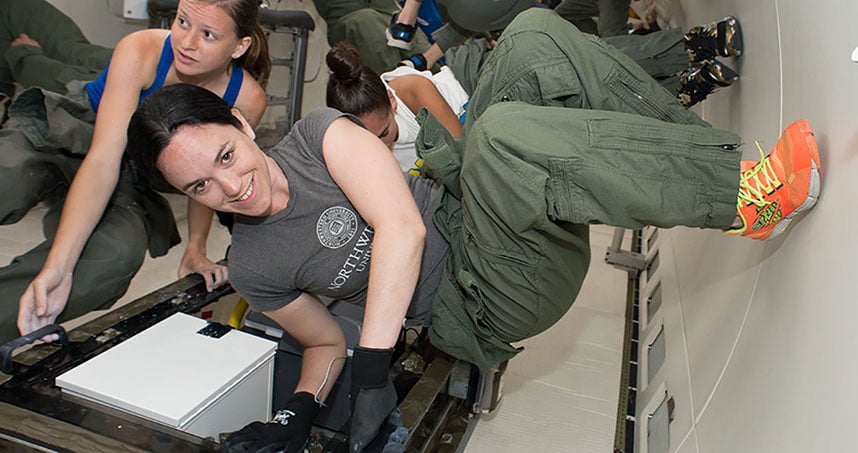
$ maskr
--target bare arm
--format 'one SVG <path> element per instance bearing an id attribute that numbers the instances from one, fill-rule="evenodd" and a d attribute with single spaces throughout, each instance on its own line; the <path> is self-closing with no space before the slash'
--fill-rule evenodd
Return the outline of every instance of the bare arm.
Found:
<path id="1" fill-rule="evenodd" d="M 416 25 L 419 10 L 422 0 L 406 0 L 402 10 L 399 14 L 398 18 L 398 22 L 408 24 L 413 26 Z"/>
<path id="2" fill-rule="evenodd" d="M 294 338 L 304 346 L 300 378 L 295 393 L 304 391 L 315 395 L 321 402 L 326 399 L 345 363 L 346 351 L 345 339 L 342 330 L 323 303 L 311 295 L 304 293 L 295 300 L 280 309 L 264 313 L 279 324 Z"/>
<path id="3" fill-rule="evenodd" d="M 459 119 L 432 82 L 424 77 L 417 75 L 405 75 L 392 80 L 388 83 L 393 88 L 409 110 L 416 115 L 422 108 L 426 108 L 448 131 L 453 136 L 457 137 L 462 135 L 462 126 Z"/>
<path id="4" fill-rule="evenodd" d="M 374 230 L 366 308 L 360 342 L 362 347 L 383 349 L 392 347 L 395 343 L 414 290 L 419 272 L 426 229 L 419 211 L 397 163 L 388 149 L 378 138 L 344 117 L 330 124 L 323 141 L 323 152 L 330 174 L 362 216 Z"/>
<path id="5" fill-rule="evenodd" d="M 117 185 L 121 161 L 126 141 L 125 133 L 129 119 L 136 108 L 140 93 L 150 82 L 155 69 L 147 66 L 152 58 L 148 49 L 156 35 L 145 31 L 126 36 L 117 46 L 114 52 L 103 97 L 100 104 L 90 148 L 73 181 L 66 199 L 55 240 L 40 274 L 33 281 L 20 299 L 18 325 L 23 334 L 53 322 L 65 306 L 70 290 L 72 272 L 86 243 L 103 214 L 109 199 Z"/>
<path id="6" fill-rule="evenodd" d="M 181 278 L 193 273 L 197 273 L 203 277 L 207 290 L 211 291 L 224 284 L 228 281 L 228 270 L 226 266 L 220 265 L 207 258 L 207 239 L 210 232 L 213 217 L 213 210 L 200 204 L 188 197 L 187 213 L 188 225 L 188 241 L 179 266 L 178 277 Z"/>

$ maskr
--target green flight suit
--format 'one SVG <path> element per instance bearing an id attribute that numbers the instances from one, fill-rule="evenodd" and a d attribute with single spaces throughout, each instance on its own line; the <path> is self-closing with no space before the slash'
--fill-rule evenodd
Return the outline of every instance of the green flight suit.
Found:
<path id="1" fill-rule="evenodd" d="M 484 370 L 520 352 L 514 343 L 536 335 L 556 323 L 573 304 L 589 267 L 589 224 L 605 224 L 635 229 L 645 225 L 725 228 L 735 220 L 741 154 L 737 149 L 740 137 L 712 127 L 688 110 L 628 57 L 596 36 L 582 33 L 551 11 L 533 8 L 519 15 L 508 27 L 485 62 L 471 99 L 463 137 L 454 138 L 425 110 L 419 117 L 424 122 L 417 142 L 425 173 L 443 185 L 435 218 L 436 225 L 452 247 L 434 302 L 430 338 L 435 346 Z"/>

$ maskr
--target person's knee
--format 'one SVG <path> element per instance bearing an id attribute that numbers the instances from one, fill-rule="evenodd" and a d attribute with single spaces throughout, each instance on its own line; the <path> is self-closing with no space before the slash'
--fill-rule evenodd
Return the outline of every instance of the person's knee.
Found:
<path id="1" fill-rule="evenodd" d="M 145 258 L 146 247 L 135 241 L 130 244 L 126 243 L 116 243 L 111 247 L 114 247 L 111 253 L 106 257 L 108 262 L 112 263 L 112 267 L 111 271 L 122 278 L 126 276 L 129 278 L 139 270 Z"/>
<path id="2" fill-rule="evenodd" d="M 23 194 L 18 197 L 14 196 L 4 197 L 0 204 L 0 225 L 9 225 L 19 222 L 39 201 L 29 194 Z M 0 167 L 0 181 L 4 181 L 0 186 L 0 190 L 5 189 L 8 182 L 8 187 L 16 187 L 14 183 L 18 182 L 17 173 L 13 172 L 6 172 Z"/>
<path id="3" fill-rule="evenodd" d="M 438 2 L 445 7 L 451 20 L 463 28 L 476 32 L 483 32 L 503 29 L 520 13 L 533 6 L 533 0 L 494 0 L 490 1 L 482 0 L 442 0 Z"/>
<path id="4" fill-rule="evenodd" d="M 369 8 L 365 8 L 360 10 L 349 13 L 337 22 L 336 26 L 331 28 L 330 37 L 332 41 L 332 45 L 340 41 L 347 41 L 354 45 L 363 53 L 367 52 L 374 49 L 379 46 L 383 48 L 387 44 L 384 35 L 384 30 L 386 25 L 378 12 Z"/>
<path id="5" fill-rule="evenodd" d="M 142 264 L 148 244 L 148 237 L 145 216 L 141 209 L 135 205 L 127 206 L 115 203 L 107 207 L 106 214 L 101 220 L 87 243 L 75 272 L 82 266 L 88 266 L 88 271 L 97 274 L 105 273 L 105 278 L 117 278 L 121 279 L 132 276 Z M 112 275 L 117 277 L 107 277 Z"/>
<path id="6" fill-rule="evenodd" d="M 476 119 L 474 126 L 469 135 L 474 138 L 469 138 L 468 143 L 475 141 L 484 144 L 489 144 L 491 138 L 504 131 L 512 131 L 520 129 L 520 114 L 523 109 L 529 109 L 530 105 L 520 102 L 498 102 L 487 107 Z"/>
<path id="7" fill-rule="evenodd" d="M 62 180 L 51 174 L 50 169 L 35 165 L 31 165 L 25 162 L 14 163 L 9 166 L 5 166 L 3 161 L 0 165 L 0 191 L 5 194 L 0 201 L 0 225 L 14 224 L 23 218 L 32 208 L 58 190 L 62 185 Z"/>
<path id="8" fill-rule="evenodd" d="M 102 234 L 89 241 L 74 271 L 72 292 L 69 302 L 63 315 L 63 319 L 70 319 L 93 310 L 108 308 L 125 293 L 132 279 L 140 269 L 145 258 L 146 247 L 138 241 L 120 241 L 121 235 L 106 235 Z"/>
<path id="9" fill-rule="evenodd" d="M 31 143 L 18 128 L 17 124 L 10 120 L 0 132 L 0 193 L 5 194 L 0 201 L 0 224 L 9 224 L 17 222 L 37 203 L 64 193 L 70 183 L 71 178 L 82 159 L 68 158 L 61 154 L 42 152 L 35 149 Z"/>
<path id="10" fill-rule="evenodd" d="M 521 132 L 527 130 L 526 122 L 535 118 L 532 114 L 533 106 L 518 102 L 501 102 L 488 107 L 482 115 L 477 119 L 468 135 L 461 172 L 461 180 L 482 181 L 477 184 L 481 187 L 487 184 L 495 184 L 495 181 L 505 181 L 505 185 L 512 182 L 509 178 L 517 178 L 522 173 L 528 171 L 525 167 L 516 165 L 521 159 L 522 151 L 530 148 L 532 136 Z M 503 200 L 497 200 L 498 204 L 504 204 Z M 494 194 L 483 194 L 483 196 Z"/>
<path id="11" fill-rule="evenodd" d="M 344 16 L 341 20 L 341 22 L 356 23 L 362 23 L 377 22 L 382 15 L 377 11 L 371 8 L 363 8 L 352 12 Z"/>
<path id="12" fill-rule="evenodd" d="M 383 32 L 387 25 L 385 20 L 389 20 L 382 17 L 380 13 L 370 8 L 364 8 L 344 15 L 337 23 L 336 29 L 340 31 L 334 34 L 339 35 L 343 35 L 342 38 L 344 39 L 354 35 L 373 37 L 380 34 L 383 38 L 377 38 L 387 44 L 383 39 L 384 34 Z M 352 44 L 358 45 L 357 42 Z"/>

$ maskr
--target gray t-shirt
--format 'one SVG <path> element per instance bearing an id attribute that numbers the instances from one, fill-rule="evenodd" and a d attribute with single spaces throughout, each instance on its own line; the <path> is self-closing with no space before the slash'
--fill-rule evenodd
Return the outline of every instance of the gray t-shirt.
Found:
<path id="1" fill-rule="evenodd" d="M 338 118 L 347 117 L 360 124 L 355 118 L 330 108 L 320 108 L 312 111 L 294 125 L 290 133 L 268 153 L 282 169 L 289 184 L 290 199 L 285 209 L 267 218 L 236 217 L 228 260 L 230 282 L 256 311 L 271 311 L 286 305 L 304 292 L 365 305 L 374 232 L 361 217 L 328 172 L 322 152 L 322 140 L 329 125 Z M 427 229 L 427 234 L 418 282 L 408 313 L 408 318 L 428 323 L 432 301 L 449 247 L 432 222 L 436 185 L 429 179 L 405 175 Z"/>

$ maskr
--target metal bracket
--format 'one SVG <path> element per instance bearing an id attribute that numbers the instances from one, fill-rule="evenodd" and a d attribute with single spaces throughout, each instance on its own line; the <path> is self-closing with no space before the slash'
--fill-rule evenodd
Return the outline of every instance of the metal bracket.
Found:
<path id="1" fill-rule="evenodd" d="M 635 252 L 625 250 L 621 250 L 621 247 L 625 229 L 617 227 L 615 230 L 612 244 L 608 247 L 607 252 L 605 257 L 605 261 L 617 268 L 625 271 L 631 274 L 636 275 L 640 273 L 644 268 L 646 264 L 645 255 Z"/>

